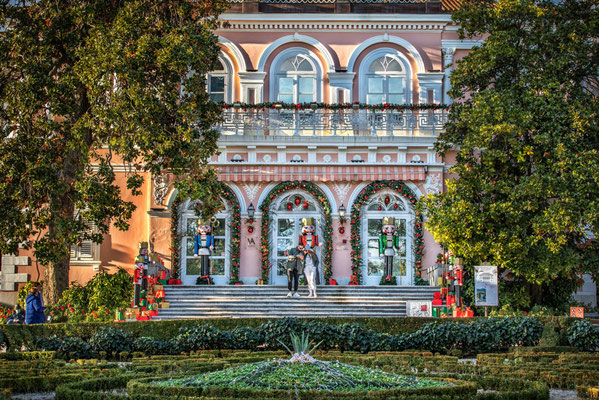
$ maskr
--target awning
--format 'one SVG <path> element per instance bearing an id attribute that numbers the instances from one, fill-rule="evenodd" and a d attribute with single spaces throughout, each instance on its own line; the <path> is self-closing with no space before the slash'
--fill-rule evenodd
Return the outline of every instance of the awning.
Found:
<path id="1" fill-rule="evenodd" d="M 273 165 L 226 165 L 217 167 L 219 171 L 219 180 L 231 182 L 279 182 L 297 180 L 301 180 L 321 182 L 334 181 L 364 181 L 387 180 L 400 180 L 423 181 L 425 177 L 424 166 L 371 166 L 367 165 L 335 166 L 325 166 L 285 165 L 281 166 Z"/>

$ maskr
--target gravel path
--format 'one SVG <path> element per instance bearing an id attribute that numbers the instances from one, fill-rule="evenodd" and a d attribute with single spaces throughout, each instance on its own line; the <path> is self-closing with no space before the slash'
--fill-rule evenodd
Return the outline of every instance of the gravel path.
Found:
<path id="1" fill-rule="evenodd" d="M 550 389 L 550 400 L 575 400 L 579 399 L 575 390 Z"/>

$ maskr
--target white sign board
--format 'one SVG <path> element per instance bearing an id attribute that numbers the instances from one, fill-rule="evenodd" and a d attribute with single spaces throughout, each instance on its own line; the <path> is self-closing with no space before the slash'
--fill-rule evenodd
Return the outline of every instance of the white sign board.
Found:
<path id="1" fill-rule="evenodd" d="M 475 306 L 498 306 L 498 266 L 474 266 L 475 274 Z"/>
<path id="2" fill-rule="evenodd" d="M 407 301 L 407 317 L 432 317 L 432 301 Z"/>

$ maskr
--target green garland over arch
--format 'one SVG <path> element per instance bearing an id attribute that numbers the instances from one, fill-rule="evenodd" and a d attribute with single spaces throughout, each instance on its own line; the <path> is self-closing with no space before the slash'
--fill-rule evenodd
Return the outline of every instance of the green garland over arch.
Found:
<path id="1" fill-rule="evenodd" d="M 240 247 L 241 209 L 237 197 L 231 188 L 223 183 L 220 184 L 222 198 L 230 204 L 232 219 L 230 229 L 230 275 L 229 284 L 234 284 L 240 282 L 239 278 L 240 256 Z M 182 238 L 178 229 L 179 225 L 180 213 L 179 206 L 184 200 L 178 194 L 171 207 L 171 225 L 172 247 L 170 248 L 172 255 L 172 265 L 171 270 L 174 277 L 179 278 L 181 274 L 181 254 L 180 256 Z"/>
<path id="2" fill-rule="evenodd" d="M 374 181 L 360 191 L 352 206 L 351 215 L 351 230 L 350 239 L 352 246 L 351 254 L 352 260 L 352 281 L 357 283 L 362 284 L 362 256 L 361 225 L 361 211 L 362 207 L 369 199 L 374 194 L 384 189 L 392 189 L 409 201 L 414 206 L 417 201 L 417 197 L 407 185 L 401 181 L 393 180 Z M 415 281 L 417 285 L 422 281 L 420 273 L 422 268 L 422 259 L 424 251 L 423 230 L 423 218 L 421 212 L 416 212 L 416 218 L 414 224 L 414 250 L 415 256 L 414 267 L 416 274 Z"/>
<path id="3" fill-rule="evenodd" d="M 324 267 L 324 276 L 325 284 L 329 284 L 332 273 L 331 261 L 332 255 L 332 236 L 333 238 L 332 226 L 331 207 L 328 199 L 318 186 L 308 181 L 288 181 L 280 183 L 271 190 L 259 207 L 262 212 L 262 227 L 261 250 L 262 255 L 261 262 L 262 280 L 266 285 L 268 282 L 269 274 L 271 266 L 270 257 L 269 227 L 271 222 L 270 213 L 270 208 L 272 201 L 282 194 L 289 191 L 298 189 L 307 191 L 317 199 L 324 213 L 324 218 L 323 235 L 324 245 L 321 256 L 322 258 L 321 263 Z"/>

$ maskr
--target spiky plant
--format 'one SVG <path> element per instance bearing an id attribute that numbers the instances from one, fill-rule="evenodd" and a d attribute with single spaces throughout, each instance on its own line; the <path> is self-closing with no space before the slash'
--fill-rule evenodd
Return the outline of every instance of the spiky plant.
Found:
<path id="1" fill-rule="evenodd" d="M 297 362 L 312 362 L 317 361 L 309 355 L 325 340 L 322 340 L 311 348 L 313 342 L 309 341 L 309 335 L 302 331 L 301 336 L 294 333 L 290 333 L 290 337 L 293 350 L 292 350 L 286 345 L 280 341 L 278 342 L 290 353 L 291 357 L 290 361 Z"/>

